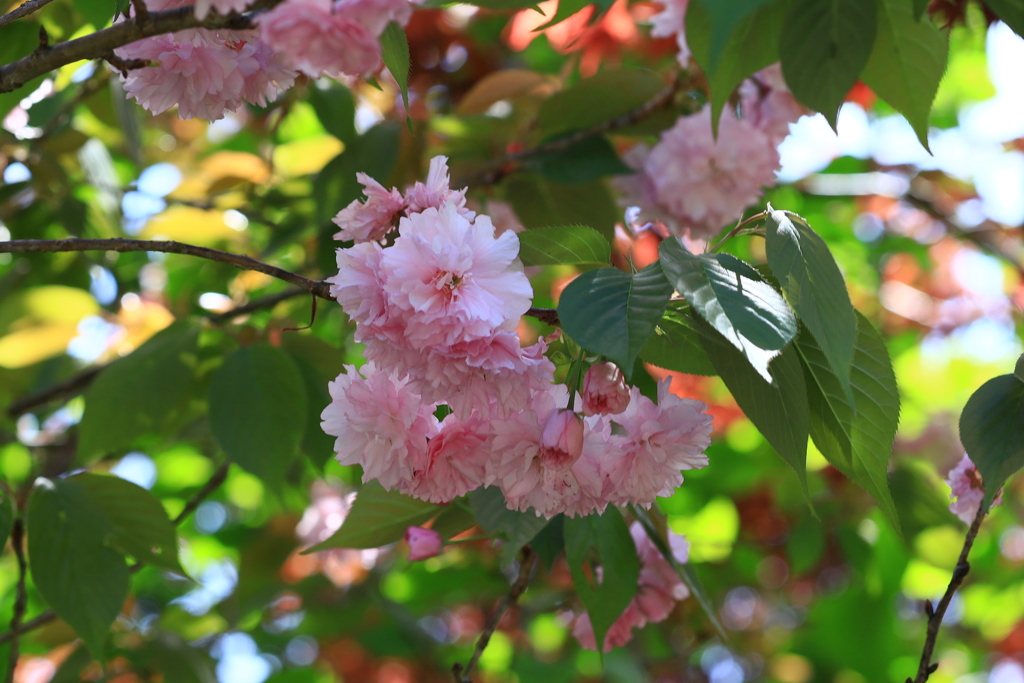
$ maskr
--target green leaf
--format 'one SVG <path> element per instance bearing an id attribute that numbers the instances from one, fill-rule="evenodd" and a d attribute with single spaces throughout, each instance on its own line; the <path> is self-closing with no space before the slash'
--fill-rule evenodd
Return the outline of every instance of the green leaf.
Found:
<path id="1" fill-rule="evenodd" d="M 549 140 L 576 130 L 581 130 L 628 113 L 655 97 L 666 85 L 654 71 L 623 68 L 608 68 L 600 71 L 590 78 L 582 80 L 566 90 L 559 92 L 544 100 L 537 114 L 536 125 L 541 139 Z"/>
<path id="2" fill-rule="evenodd" d="M 110 546 L 117 534 L 102 508 L 81 484 L 73 480 L 54 480 L 38 478 L 29 500 L 27 523 L 29 557 L 33 581 L 42 596 L 58 615 L 68 623 L 83 640 L 94 658 L 102 660 L 109 629 L 127 597 L 129 588 L 129 572 L 123 556 Z"/>
<path id="3" fill-rule="evenodd" d="M 714 132 L 717 136 L 721 112 L 735 90 L 746 78 L 779 60 L 779 45 L 785 14 L 785 0 L 775 0 L 759 7 L 735 25 L 714 69 L 710 68 L 711 19 L 703 2 L 690 2 L 685 21 L 686 38 L 695 60 L 707 74 Z"/>
<path id="4" fill-rule="evenodd" d="M 553 181 L 561 183 L 585 183 L 607 176 L 629 174 L 635 171 L 624 164 L 605 135 L 594 135 L 583 139 L 562 150 L 546 152 L 534 155 L 526 162 L 526 167 L 536 171 Z"/>
<path id="5" fill-rule="evenodd" d="M 112 19 L 116 9 L 116 0 L 75 0 L 74 5 L 85 20 L 89 23 L 97 30 L 104 28 Z"/>
<path id="6" fill-rule="evenodd" d="M 614 233 L 614 227 L 621 213 L 607 187 L 603 181 L 565 184 L 557 183 L 535 174 L 515 173 L 503 182 L 506 198 L 512 205 L 521 222 L 527 229 L 576 224 L 586 225 L 596 230 L 610 242 Z"/>
<path id="7" fill-rule="evenodd" d="M 699 333 L 694 329 L 688 314 L 690 306 L 684 302 L 670 302 L 665 314 L 658 322 L 654 332 L 640 352 L 640 357 L 643 361 L 664 369 L 689 374 L 709 376 L 717 374 L 715 368 L 703 347 Z"/>
<path id="8" fill-rule="evenodd" d="M 118 451 L 131 446 L 141 435 L 159 431 L 175 417 L 185 402 L 194 374 L 192 370 L 197 347 L 198 327 L 187 322 L 178 322 L 160 332 L 129 355 L 112 363 L 102 370 L 85 394 L 85 411 L 78 429 L 79 439 L 78 450 L 79 460 L 87 461 L 96 456 Z"/>
<path id="9" fill-rule="evenodd" d="M 34 21 L 24 20 L 19 20 L 10 23 L 0 28 L 0 64 L 8 64 L 28 55 L 36 48 L 39 42 L 40 24 Z M 21 98 L 25 97 L 32 91 L 22 88 Z"/>
<path id="10" fill-rule="evenodd" d="M 803 361 L 811 416 L 810 434 L 819 451 L 838 469 L 873 496 L 894 528 L 900 531 L 896 510 L 888 487 L 887 472 L 893 441 L 899 421 L 900 401 L 895 377 L 884 341 L 868 320 L 857 313 L 857 333 L 850 379 L 854 398 L 853 404 L 847 399 L 840 382 L 813 336 L 803 330 L 797 341 L 797 348 Z"/>
<path id="11" fill-rule="evenodd" d="M 987 0 L 985 4 L 1005 23 L 1019 36 L 1024 36 L 1024 0 Z M 920 17 L 922 12 L 917 11 L 917 5 L 924 0 L 917 0 L 915 3 L 915 15 Z"/>
<path id="12" fill-rule="evenodd" d="M 14 517 L 14 509 L 13 500 L 8 496 L 4 492 L 0 491 L 0 548 L 5 547 L 13 527 Z"/>
<path id="13" fill-rule="evenodd" d="M 796 335 L 797 327 L 795 315 L 780 294 L 761 279 L 757 272 L 747 264 L 727 254 L 692 255 L 679 239 L 669 238 L 662 242 L 659 250 L 662 266 L 672 285 L 693 307 L 695 311 L 747 357 L 750 363 L 767 382 L 772 382 L 767 363 Z"/>
<path id="14" fill-rule="evenodd" d="M 871 55 L 878 28 L 876 0 L 792 0 L 782 30 L 779 47 L 783 73 L 787 84 L 796 98 L 809 107 L 822 113 L 834 129 L 840 107 L 849 91 L 853 87 Z"/>
<path id="15" fill-rule="evenodd" d="M 783 460 L 787 462 L 797 474 L 806 500 L 810 504 L 806 475 L 806 456 L 809 428 L 808 395 L 799 356 L 792 344 L 788 345 L 768 365 L 774 382 L 769 384 L 764 381 L 738 350 L 700 321 L 693 321 L 705 327 L 706 333 L 700 338 L 715 368 L 743 412 L 758 429 Z"/>
<path id="16" fill-rule="evenodd" d="M 443 538 L 447 540 L 462 533 L 477 524 L 472 511 L 466 508 L 464 502 L 454 501 L 442 509 L 441 513 L 434 519 L 431 528 L 439 533 Z"/>
<path id="17" fill-rule="evenodd" d="M 234 462 L 272 486 L 279 486 L 290 463 L 297 451 L 305 431 L 307 416 L 307 393 L 299 370 L 294 361 L 283 351 L 268 344 L 257 344 L 234 351 L 213 375 L 208 395 L 210 424 L 214 436 L 221 448 Z"/>
<path id="18" fill-rule="evenodd" d="M 188 575 L 179 563 L 176 531 L 160 501 L 144 488 L 115 476 L 82 473 L 68 479 L 84 488 L 92 498 L 93 502 L 103 510 L 113 529 L 114 535 L 110 543 L 117 549 L 141 562 L 184 575 Z"/>
<path id="19" fill-rule="evenodd" d="M 709 19 L 710 35 L 708 54 L 708 65 L 713 70 L 717 67 L 719 59 L 724 55 L 730 37 L 741 22 L 771 0 L 696 0 L 701 4 Z"/>
<path id="20" fill-rule="evenodd" d="M 354 96 L 349 89 L 339 85 L 333 85 L 328 88 L 310 87 L 308 94 L 308 101 L 313 107 L 320 122 L 328 133 L 336 137 L 347 145 L 357 136 L 354 121 L 356 106 Z"/>
<path id="21" fill-rule="evenodd" d="M 559 555 L 564 551 L 564 523 L 565 517 L 562 513 L 550 519 L 544 528 L 530 541 L 530 545 L 546 568 L 550 572 Z"/>
<path id="22" fill-rule="evenodd" d="M 587 226 L 561 226 L 533 229 L 518 234 L 520 245 L 519 257 L 524 266 L 599 264 L 608 264 L 610 257 L 610 244 L 600 233 Z"/>
<path id="23" fill-rule="evenodd" d="M 913 0 L 913 15 L 919 22 L 927 9 L 930 0 Z M 991 10 L 1001 2 L 1016 3 L 1020 3 L 1020 0 L 991 0 L 987 3 Z M 1021 7 L 1024 8 L 1024 3 L 1021 3 Z"/>
<path id="24" fill-rule="evenodd" d="M 566 556 L 575 589 L 590 617 L 599 653 L 601 652 L 607 631 L 629 604 L 637 590 L 640 566 L 632 536 L 620 512 L 613 506 L 609 506 L 603 515 L 592 514 L 584 517 L 565 518 L 563 528 Z M 601 567 L 602 578 L 598 584 L 595 564 Z"/>
<path id="25" fill-rule="evenodd" d="M 408 90 L 408 82 L 410 71 L 410 54 L 408 40 L 403 27 L 396 22 L 392 21 L 387 26 L 380 38 L 384 63 L 395 79 L 400 89 L 406 111 L 409 107 Z"/>
<path id="26" fill-rule="evenodd" d="M 766 248 L 768 264 L 781 285 L 783 293 L 801 321 L 815 338 L 841 383 L 848 399 L 852 400 L 849 376 L 857 330 L 856 315 L 848 294 L 843 276 L 825 242 L 800 216 L 786 211 L 775 211 L 769 204 L 766 220 Z"/>
<path id="27" fill-rule="evenodd" d="M 495 487 L 474 489 L 468 496 L 471 508 L 479 526 L 489 533 L 501 533 L 508 539 L 503 549 L 503 559 L 505 563 L 511 562 L 522 547 L 530 542 L 548 523 L 547 519 L 538 515 L 531 509 L 525 512 L 508 509 L 504 496 L 499 488 Z"/>
<path id="28" fill-rule="evenodd" d="M 421 525 L 436 515 L 441 507 L 397 492 L 387 491 L 374 479 L 362 485 L 342 526 L 329 538 L 319 544 L 305 550 L 304 554 L 332 548 L 345 548 L 360 549 L 380 547 L 402 539 L 408 527 Z"/>
<path id="29" fill-rule="evenodd" d="M 1007 374 L 992 379 L 984 384 L 970 397 L 961 414 L 959 424 L 961 442 L 981 475 L 985 493 L 984 504 L 988 506 L 1007 479 L 1024 466 L 1024 381 L 1014 374 Z M 1023 355 L 1017 364 L 1019 370 L 1024 360 Z"/>
<path id="30" fill-rule="evenodd" d="M 595 2 L 592 0 L 562 0 L 558 3 L 556 12 L 550 21 L 539 27 L 534 31 L 541 31 L 558 24 L 573 15 L 582 10 L 589 5 L 594 4 L 598 11 L 587 20 L 589 24 L 596 22 L 611 6 L 613 2 L 606 0 L 598 0 Z"/>
<path id="31" fill-rule="evenodd" d="M 583 273 L 566 287 L 559 299 L 558 313 L 562 328 L 570 337 L 590 351 L 601 354 L 616 362 L 627 378 L 631 377 L 635 361 L 665 310 L 672 294 L 672 288 L 664 274 L 659 263 L 655 262 L 636 274 L 631 274 L 612 268 L 603 268 Z"/>
<path id="32" fill-rule="evenodd" d="M 928 20 L 917 21 L 910 0 L 878 0 L 878 30 L 874 49 L 861 77 L 865 84 L 907 119 L 915 131 L 922 145 L 928 150 L 928 123 L 931 106 L 946 68 L 949 49 L 948 33 L 937 28 Z"/>
<path id="33" fill-rule="evenodd" d="M 301 450 L 321 472 L 334 455 L 334 446 L 335 438 L 325 433 L 321 427 L 320 412 L 331 403 L 331 398 L 327 387 L 329 380 L 324 380 L 308 361 L 294 354 L 289 354 L 299 369 L 307 397 L 306 423 L 301 443 Z"/>

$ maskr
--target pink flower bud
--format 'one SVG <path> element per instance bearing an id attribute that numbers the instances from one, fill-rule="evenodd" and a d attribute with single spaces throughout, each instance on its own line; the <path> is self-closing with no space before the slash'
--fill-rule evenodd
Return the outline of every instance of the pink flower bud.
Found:
<path id="1" fill-rule="evenodd" d="M 541 432 L 541 459 L 549 465 L 568 468 L 581 456 L 584 442 L 584 429 L 581 416 L 568 409 L 554 410 L 546 420 Z"/>
<path id="2" fill-rule="evenodd" d="M 405 532 L 404 539 L 410 547 L 409 560 L 414 561 L 424 560 L 438 555 L 442 548 L 442 538 L 436 531 L 415 526 L 409 526 Z"/>
<path id="3" fill-rule="evenodd" d="M 608 362 L 596 364 L 590 367 L 584 379 L 582 397 L 584 415 L 591 416 L 597 414 L 620 414 L 625 410 L 629 402 L 630 395 L 621 371 L 615 364 Z"/>

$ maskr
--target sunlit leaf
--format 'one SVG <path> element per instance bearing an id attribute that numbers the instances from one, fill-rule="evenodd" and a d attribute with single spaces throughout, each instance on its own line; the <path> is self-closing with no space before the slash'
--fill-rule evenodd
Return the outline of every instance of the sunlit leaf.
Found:
<path id="1" fill-rule="evenodd" d="M 410 57 L 409 44 L 404 30 L 399 23 L 393 21 L 388 23 L 381 37 L 382 54 L 384 63 L 398 84 L 406 111 L 409 107 L 408 88 L 408 82 L 410 71 Z"/>
<path id="2" fill-rule="evenodd" d="M 666 86 L 656 72 L 641 69 L 607 68 L 544 101 L 537 115 L 537 127 L 542 138 L 550 139 L 572 131 L 586 129 L 594 125 L 627 113 L 653 98 Z"/>
<path id="3" fill-rule="evenodd" d="M 657 367 L 682 373 L 708 376 L 717 374 L 715 368 L 702 344 L 700 334 L 693 328 L 693 322 L 687 314 L 691 306 L 683 302 L 672 301 L 669 305 L 652 334 L 640 352 L 640 359 Z"/>
<path id="4" fill-rule="evenodd" d="M 518 235 L 520 246 L 519 256 L 524 266 L 598 264 L 608 264 L 610 257 L 610 244 L 599 232 L 585 226 L 557 226 L 524 231 Z"/>

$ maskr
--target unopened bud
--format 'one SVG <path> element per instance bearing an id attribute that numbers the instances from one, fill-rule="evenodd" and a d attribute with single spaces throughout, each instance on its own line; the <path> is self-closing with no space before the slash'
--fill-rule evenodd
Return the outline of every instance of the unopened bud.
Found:
<path id="1" fill-rule="evenodd" d="M 588 416 L 599 414 L 605 415 L 622 413 L 628 405 L 630 397 L 622 372 L 615 364 L 608 362 L 602 362 L 590 367 L 584 379 L 582 397 L 584 414 Z"/>
<path id="2" fill-rule="evenodd" d="M 409 560 L 414 561 L 424 560 L 439 554 L 443 545 L 441 536 L 434 530 L 410 525 L 405 532 L 404 539 L 409 546 Z"/>
<path id="3" fill-rule="evenodd" d="M 582 454 L 584 438 L 584 429 L 581 416 L 570 410 L 564 409 L 552 412 L 547 419 L 542 429 L 541 440 L 541 456 L 549 465 L 568 467 L 574 463 Z"/>

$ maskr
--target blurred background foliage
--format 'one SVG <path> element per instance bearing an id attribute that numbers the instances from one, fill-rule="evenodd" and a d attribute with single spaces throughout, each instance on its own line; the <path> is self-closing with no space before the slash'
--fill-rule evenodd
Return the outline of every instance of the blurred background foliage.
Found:
<path id="1" fill-rule="evenodd" d="M 930 157 L 904 121 L 862 86 L 851 92 L 834 134 L 820 116 L 801 120 L 783 145 L 780 184 L 766 196 L 774 206 L 800 213 L 827 240 L 849 283 L 852 299 L 885 333 L 902 395 L 901 422 L 889 479 L 905 536 L 901 541 L 866 495 L 811 450 L 808 477 L 817 520 L 804 504 L 796 479 L 737 407 L 718 378 L 676 375 L 675 389 L 709 402 L 716 420 L 709 468 L 690 473 L 676 495 L 658 502 L 672 528 L 692 542 L 691 561 L 730 637 L 721 642 L 693 599 L 604 658 L 580 649 L 570 634 L 572 583 L 563 560 L 537 573 L 519 606 L 502 623 L 480 661 L 481 681 L 901 682 L 916 668 L 925 627 L 922 603 L 943 593 L 966 529 L 947 509 L 949 488 L 940 479 L 962 454 L 954 425 L 972 391 L 992 376 L 1009 372 L 1020 350 L 1024 197 L 1023 41 L 973 8 L 954 31 L 949 66 L 935 103 Z M 285 398 L 306 405 L 302 423 L 269 406 L 305 457 L 280 460 L 261 478 L 233 463 L 224 480 L 177 529 L 186 579 L 150 566 L 132 575 L 132 596 L 117 619 L 105 669 L 92 662 L 68 625 L 56 619 L 22 637 L 17 683 L 88 680 L 247 683 L 410 682 L 451 680 L 450 663 L 466 657 L 510 577 L 499 547 L 485 540 L 452 545 L 440 557 L 410 564 L 402 547 L 298 553 L 341 523 L 358 485 L 358 473 L 337 465 L 316 417 L 342 364 L 362 362 L 340 307 L 320 303 L 312 327 L 309 296 L 290 296 L 239 318 L 222 314 L 288 289 L 268 276 L 176 254 L 110 253 L 0 255 L 0 476 L 11 491 L 80 467 L 117 475 L 151 490 L 173 518 L 215 474 L 224 458 L 212 435 L 205 402 L 216 370 L 232 351 L 265 340 L 299 368 L 305 383 Z M 606 177 L 624 171 L 614 151 L 631 139 L 653 136 L 704 100 L 697 87 L 673 107 L 609 138 L 613 146 L 555 158 L 539 158 L 492 184 L 473 182 L 496 157 L 627 112 L 657 94 L 673 71 L 675 44 L 647 36 L 652 3 L 618 1 L 596 22 L 574 20 L 537 33 L 536 14 L 459 5 L 418 10 L 408 27 L 412 65 L 407 113 L 394 84 L 307 82 L 264 110 L 250 107 L 213 124 L 147 114 L 127 100 L 104 66 L 76 63 L 0 100 L 0 239 L 130 236 L 171 239 L 248 254 L 319 280 L 335 269 L 332 215 L 358 196 L 357 170 L 399 187 L 425 176 L 425 158 L 449 155 L 455 188 L 470 182 L 469 200 L 497 222 L 588 224 L 611 237 L 622 218 Z M 1016 479 L 978 537 L 967 583 L 954 599 L 939 642 L 935 683 L 1024 683 L 1024 481 Z M 0 63 L 31 50 L 40 24 L 57 40 L 88 30 L 87 3 L 55 0 L 29 20 L 0 28 Z M 167 363 L 153 344 L 145 383 L 126 375 L 94 382 L 91 370 L 130 354 L 162 330 L 161 344 L 190 348 L 187 362 Z M 538 306 L 552 305 L 575 270 L 552 266 L 533 274 Z M 0 558 L 0 621 L 6 623 L 15 599 L 16 560 L 9 548 Z M 762 240 L 736 241 L 739 256 L 763 261 Z M 650 245 L 618 236 L 616 247 L 640 257 Z M 30 582 L 28 618 L 48 609 Z M 94 424 L 79 421 L 93 400 Z"/>

